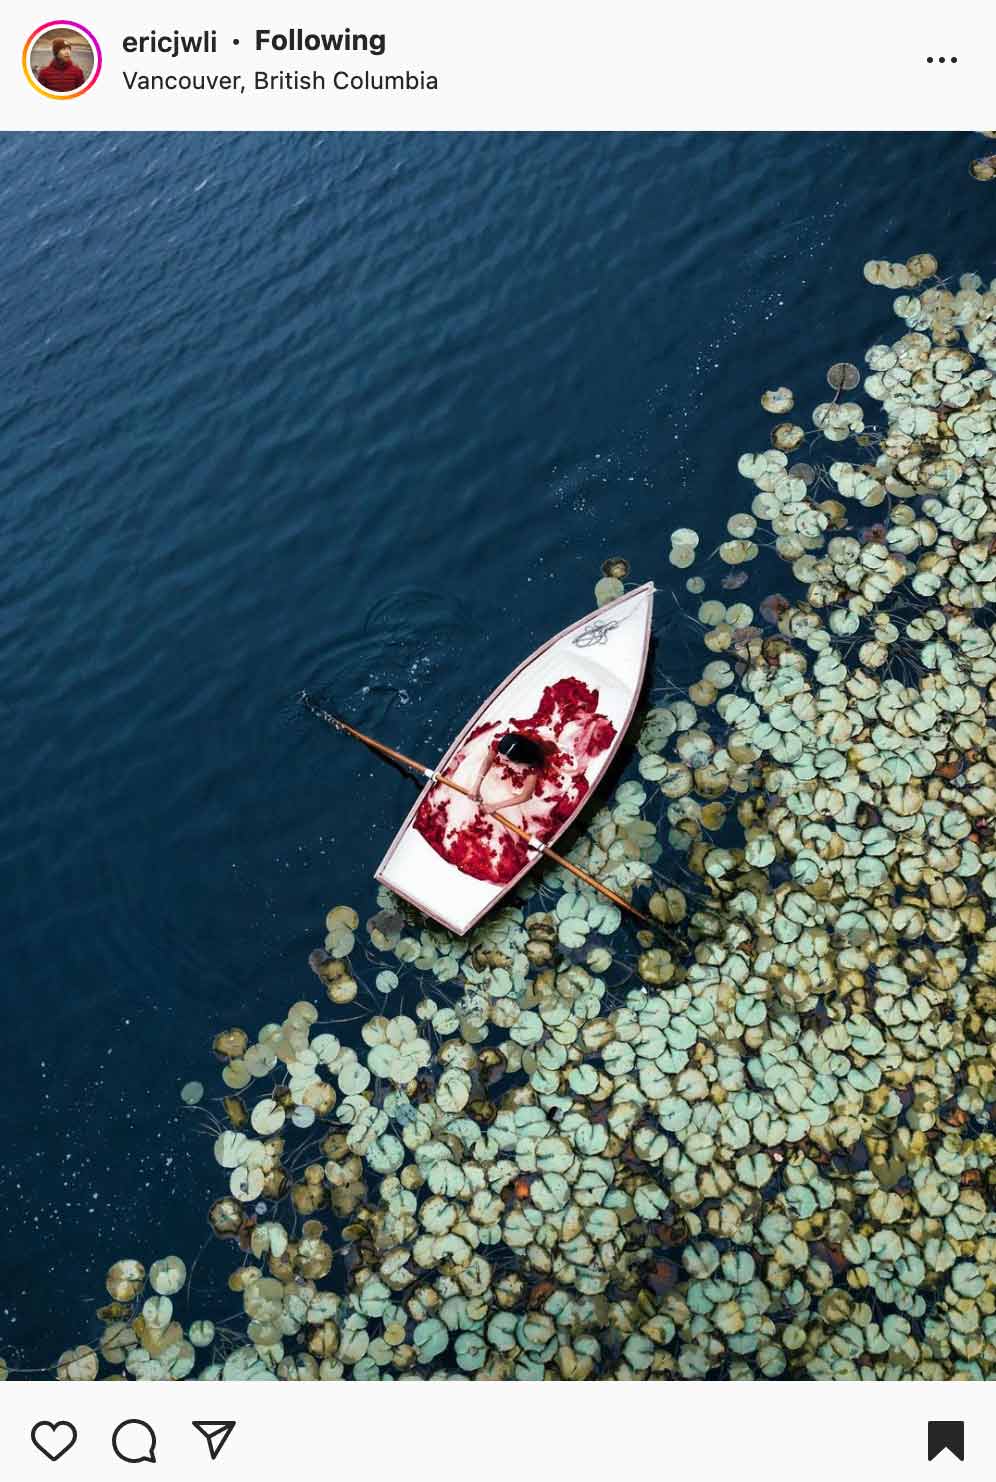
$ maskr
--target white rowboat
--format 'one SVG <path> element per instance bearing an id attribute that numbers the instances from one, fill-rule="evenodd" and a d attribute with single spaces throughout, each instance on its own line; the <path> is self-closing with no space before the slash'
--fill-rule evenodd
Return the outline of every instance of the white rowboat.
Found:
<path id="1" fill-rule="evenodd" d="M 457 935 L 465 934 L 512 889 L 542 854 L 540 846 L 553 844 L 585 806 L 613 760 L 634 715 L 642 687 L 650 641 L 654 587 L 648 582 L 593 612 L 551 638 L 518 666 L 486 700 L 463 728 L 435 770 L 480 796 L 480 803 L 432 777 L 415 802 L 377 870 L 376 879 Z M 542 746 L 545 758 L 529 797 L 511 805 L 507 801 L 523 792 L 521 770 L 494 753 L 499 741 L 513 733 Z M 495 817 L 498 811 L 530 836 L 533 843 L 525 842 Z"/>

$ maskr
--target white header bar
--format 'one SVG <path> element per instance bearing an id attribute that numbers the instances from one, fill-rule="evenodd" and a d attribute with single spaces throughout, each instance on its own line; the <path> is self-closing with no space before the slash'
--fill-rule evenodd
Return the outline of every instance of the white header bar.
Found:
<path id="1" fill-rule="evenodd" d="M 4 59 L 0 128 L 34 130 L 871 130 L 983 129 L 991 125 L 996 5 L 975 0 L 953 7 L 912 0 L 903 5 L 809 0 L 783 7 L 615 0 L 610 6 L 583 0 L 508 0 L 476 6 L 449 0 L 383 0 L 327 5 L 301 0 L 240 8 L 183 0 L 168 6 L 105 0 L 70 0 L 46 23 L 44 11 L 9 0 L 0 28 L 0 52 Z M 96 41 L 100 75 L 79 95 L 56 97 L 33 85 L 25 69 L 38 73 L 44 46 L 21 56 L 31 36 L 75 21 Z"/>

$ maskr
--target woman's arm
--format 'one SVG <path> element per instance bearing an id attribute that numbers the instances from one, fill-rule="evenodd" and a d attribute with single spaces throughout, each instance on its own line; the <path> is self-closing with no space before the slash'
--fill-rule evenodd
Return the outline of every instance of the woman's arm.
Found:
<path id="1" fill-rule="evenodd" d="M 480 791 L 484 778 L 493 764 L 496 752 L 497 740 L 493 739 L 486 752 L 471 788 L 471 792 L 474 800 L 480 802 Z"/>
<path id="2" fill-rule="evenodd" d="M 525 784 L 519 792 L 499 803 L 489 804 L 479 800 L 482 810 L 490 814 L 503 811 L 529 800 L 534 794 L 538 779 L 537 774 L 533 773 L 527 779 Z"/>

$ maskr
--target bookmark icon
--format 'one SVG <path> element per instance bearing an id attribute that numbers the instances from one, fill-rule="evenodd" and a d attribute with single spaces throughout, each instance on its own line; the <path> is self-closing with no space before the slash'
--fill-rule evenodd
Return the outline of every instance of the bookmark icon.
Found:
<path id="1" fill-rule="evenodd" d="M 965 1422 L 955 1421 L 928 1421 L 927 1461 L 932 1460 L 945 1450 L 960 1461 L 964 1461 L 965 1451 Z"/>
<path id="2" fill-rule="evenodd" d="M 235 1427 L 236 1421 L 192 1421 L 192 1425 L 204 1438 L 207 1444 L 212 1462 L 217 1458 L 230 1436 Z"/>

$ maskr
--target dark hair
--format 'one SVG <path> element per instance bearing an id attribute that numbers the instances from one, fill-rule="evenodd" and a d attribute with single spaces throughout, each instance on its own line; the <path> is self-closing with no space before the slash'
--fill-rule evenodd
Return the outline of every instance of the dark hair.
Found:
<path id="1" fill-rule="evenodd" d="M 60 51 L 69 44 L 64 37 L 58 36 L 53 39 L 51 44 L 53 55 L 57 57 Z"/>
<path id="2" fill-rule="evenodd" d="M 497 751 L 510 761 L 536 767 L 542 766 L 545 760 L 546 752 L 541 743 L 533 738 L 514 732 L 509 732 L 498 742 Z"/>

